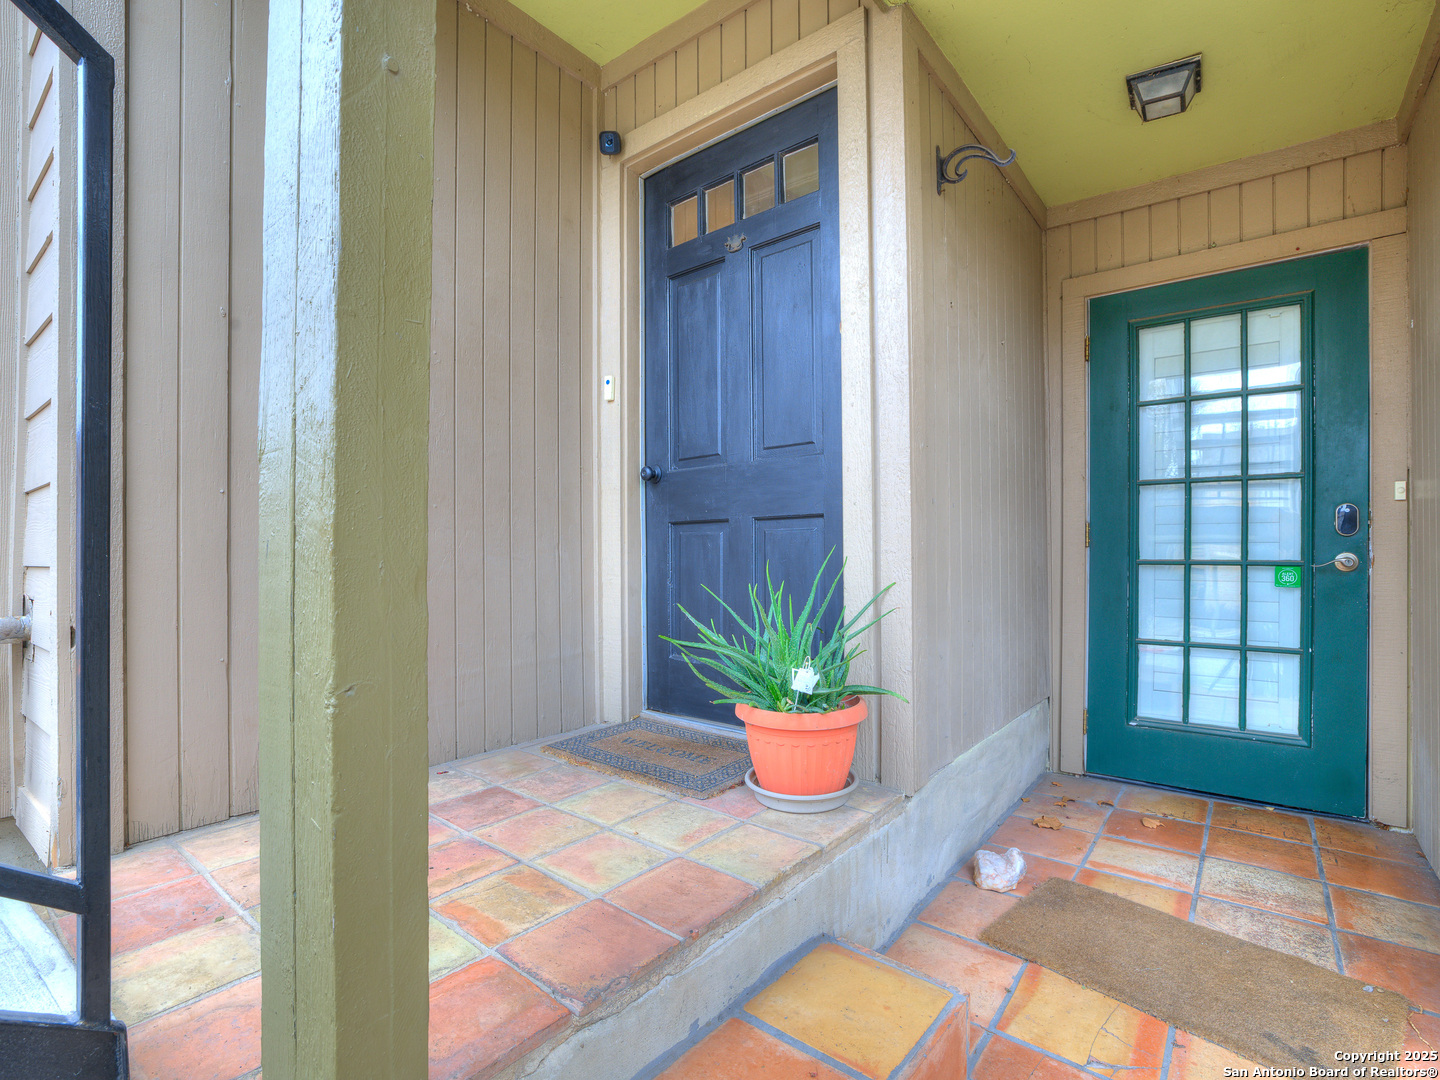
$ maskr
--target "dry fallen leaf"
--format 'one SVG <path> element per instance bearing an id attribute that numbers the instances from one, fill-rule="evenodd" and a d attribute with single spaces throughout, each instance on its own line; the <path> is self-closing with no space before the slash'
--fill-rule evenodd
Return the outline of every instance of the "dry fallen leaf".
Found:
<path id="1" fill-rule="evenodd" d="M 1024 803 L 1031 801 L 1029 797 L 1022 797 L 1021 802 Z"/>
<path id="2" fill-rule="evenodd" d="M 1115 807 L 1113 801 L 1103 799 L 1098 801 L 1098 805 L 1102 806 L 1106 806 Z"/>
<path id="3" fill-rule="evenodd" d="M 1144 827 L 1151 829 L 1156 829 L 1162 827 L 1164 823 L 1157 819 L 1150 817 L 1142 817 L 1141 822 Z"/>
<path id="4" fill-rule="evenodd" d="M 1046 815 L 1042 815 L 1034 819 L 1033 823 L 1036 827 L 1046 829 L 1057 830 L 1063 827 L 1061 822 L 1055 818 Z"/>
<path id="5" fill-rule="evenodd" d="M 1051 784 L 1053 786 L 1062 786 L 1061 782 L 1052 781 Z"/>

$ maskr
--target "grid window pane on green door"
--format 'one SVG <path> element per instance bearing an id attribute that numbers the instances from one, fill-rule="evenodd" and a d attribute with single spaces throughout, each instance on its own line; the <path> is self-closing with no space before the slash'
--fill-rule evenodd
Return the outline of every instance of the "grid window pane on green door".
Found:
<path id="1" fill-rule="evenodd" d="M 1305 467 L 1304 309 L 1299 303 L 1237 311 L 1138 328 L 1134 339 L 1136 530 L 1134 695 L 1137 719 L 1288 737 L 1299 736 L 1306 588 L 1282 588 L 1276 566 L 1303 564 L 1306 487 Z"/>

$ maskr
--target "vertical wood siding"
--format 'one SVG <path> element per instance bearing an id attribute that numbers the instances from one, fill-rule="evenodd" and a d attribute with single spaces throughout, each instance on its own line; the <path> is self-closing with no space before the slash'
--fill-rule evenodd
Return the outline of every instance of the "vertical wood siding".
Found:
<path id="1" fill-rule="evenodd" d="M 1413 326 L 1411 462 L 1409 490 L 1410 554 L 1411 711 L 1413 822 L 1418 839 L 1433 865 L 1440 857 L 1440 93 L 1432 87 L 1420 109 L 1410 137 L 1409 245 Z"/>
<path id="2" fill-rule="evenodd" d="M 829 25 L 861 6 L 859 0 L 758 0 L 713 26 L 709 27 L 673 51 L 668 51 L 604 90 L 602 97 L 602 128 L 624 134 L 765 59 L 786 46 Z"/>
<path id="3" fill-rule="evenodd" d="M 1067 252 L 1064 264 L 1047 268 L 1054 281 L 1254 239 L 1406 205 L 1406 147 L 1395 145 L 1146 206 L 1052 227 L 1046 236 L 1052 252 Z"/>
<path id="4" fill-rule="evenodd" d="M 600 719 L 588 713 L 593 624 L 582 589 L 591 552 L 590 464 L 581 453 L 591 395 L 590 330 L 595 92 L 534 49 L 451 0 L 440 0 L 438 19 L 432 352 L 429 580 L 430 757 L 436 763 L 569 730 Z"/>
<path id="5" fill-rule="evenodd" d="M 266 7 L 264 0 L 147 0 L 129 9 L 130 55 L 145 58 L 130 71 L 127 226 L 126 380 L 126 743 L 127 839 L 131 843 L 250 811 L 256 807 L 256 419 L 258 404 L 259 257 Z"/>
<path id="6" fill-rule="evenodd" d="M 1046 414 L 1043 342 L 1044 277 L 1041 229 L 996 168 L 973 162 L 966 180 L 936 196 L 933 166 L 911 172 L 912 234 L 921 244 L 912 254 L 912 280 L 920 282 L 911 307 L 913 369 L 911 377 L 913 510 L 914 702 L 919 760 L 932 770 L 956 757 L 1049 695 L 1049 624 L 1046 555 Z M 979 141 L 965 125 L 938 78 L 920 65 L 919 91 L 907 109 L 908 144 L 927 151 Z"/>

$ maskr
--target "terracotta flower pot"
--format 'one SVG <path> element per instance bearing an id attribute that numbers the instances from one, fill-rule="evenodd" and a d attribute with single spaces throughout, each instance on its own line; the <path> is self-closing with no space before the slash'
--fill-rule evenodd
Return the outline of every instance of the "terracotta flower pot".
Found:
<path id="1" fill-rule="evenodd" d="M 846 707 L 826 713 L 790 713 L 769 711 L 742 704 L 735 707 L 736 714 L 745 724 L 748 746 L 759 784 L 771 792 L 789 795 L 820 795 L 835 792 L 845 787 L 854 754 L 858 725 L 867 717 L 867 706 L 862 699 L 854 696 Z"/>

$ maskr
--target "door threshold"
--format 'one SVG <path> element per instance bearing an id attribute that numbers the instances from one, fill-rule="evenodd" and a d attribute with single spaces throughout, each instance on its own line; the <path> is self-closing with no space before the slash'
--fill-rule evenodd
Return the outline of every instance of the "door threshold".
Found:
<path id="1" fill-rule="evenodd" d="M 744 731 L 742 726 L 666 713 L 644 708 L 637 718 L 666 722 L 698 730 L 708 734 L 731 738 L 744 741 Z"/>

